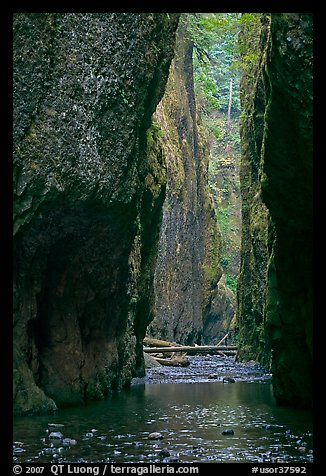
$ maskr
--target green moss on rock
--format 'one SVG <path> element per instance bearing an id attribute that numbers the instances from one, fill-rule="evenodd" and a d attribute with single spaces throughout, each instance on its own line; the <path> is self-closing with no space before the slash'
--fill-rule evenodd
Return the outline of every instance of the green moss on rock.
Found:
<path id="1" fill-rule="evenodd" d="M 163 94 L 174 49 L 175 34 L 179 14 L 125 13 L 74 13 L 32 14 L 16 13 L 14 17 L 14 243 L 14 344 L 15 382 L 14 409 L 16 413 L 26 413 L 51 407 L 78 403 L 104 397 L 111 389 L 128 385 L 132 376 L 143 369 L 142 339 L 147 323 L 153 275 L 153 266 L 165 187 L 164 157 L 160 150 L 148 151 L 145 134 L 150 125 L 152 113 Z"/>
<path id="2" fill-rule="evenodd" d="M 208 164 L 208 148 L 200 132 L 195 108 L 192 63 L 192 44 L 187 38 L 184 24 L 180 24 L 177 36 L 175 57 L 171 65 L 166 91 L 156 110 L 154 118 L 161 128 L 160 138 L 166 159 L 167 183 L 154 283 L 155 296 L 154 319 L 148 329 L 148 333 L 156 338 L 188 344 L 201 342 L 204 323 L 204 316 L 211 297 L 211 283 L 215 286 L 220 276 L 218 262 L 220 237 L 214 217 L 213 206 L 208 186 L 207 172 Z"/>
<path id="3" fill-rule="evenodd" d="M 245 78 L 243 82 L 243 97 L 244 119 L 242 129 L 243 151 L 242 173 L 243 219 L 242 258 L 238 296 L 239 358 L 255 358 L 268 363 L 270 354 L 274 394 L 279 403 L 310 407 L 312 403 L 312 40 L 312 15 L 300 13 L 288 14 L 272 14 L 270 26 L 265 16 L 261 45 L 261 57 L 257 80 L 254 85 Z"/>

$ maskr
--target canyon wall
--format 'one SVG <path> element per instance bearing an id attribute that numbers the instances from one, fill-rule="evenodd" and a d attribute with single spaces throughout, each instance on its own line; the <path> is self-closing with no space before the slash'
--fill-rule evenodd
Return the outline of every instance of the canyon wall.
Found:
<path id="1" fill-rule="evenodd" d="M 111 389 L 127 385 L 133 376 L 143 374 L 142 340 L 151 315 L 153 274 L 166 182 L 164 153 L 157 144 L 147 144 L 146 132 L 150 125 L 151 117 L 163 94 L 174 49 L 175 35 L 179 14 L 123 13 L 20 13 L 14 15 L 13 59 L 14 231 L 14 412 L 22 414 L 42 411 L 104 397 Z"/>
<path id="2" fill-rule="evenodd" d="M 171 64 L 169 77 L 165 93 L 153 117 L 159 129 L 166 158 L 167 178 L 167 187 L 163 213 L 154 283 L 155 300 L 154 319 L 148 330 L 149 335 L 154 337 L 186 344 L 201 343 L 205 329 L 205 317 L 210 314 L 212 298 L 218 290 L 217 284 L 221 276 L 219 264 L 220 250 L 220 234 L 216 224 L 214 208 L 208 184 L 208 167 L 209 153 L 206 137 L 197 115 L 194 91 L 192 53 L 193 45 L 186 30 L 185 22 L 180 22 L 177 34 L 175 56 Z M 214 335 L 216 324 L 216 316 L 211 313 L 206 335 Z"/>
<path id="3" fill-rule="evenodd" d="M 268 250 L 268 237 L 270 222 L 268 210 L 262 199 L 261 192 L 262 145 L 265 125 L 264 120 L 264 115 L 266 104 L 265 93 L 262 76 L 262 71 L 269 35 L 269 24 L 261 26 L 258 18 L 257 35 L 261 31 L 260 41 L 256 38 L 257 44 L 250 47 L 260 59 L 255 66 L 250 65 L 246 74 L 242 75 L 240 90 L 241 106 L 242 110 L 240 123 L 241 147 L 240 184 L 242 203 L 242 211 L 241 262 L 237 290 L 237 318 L 239 329 L 239 344 L 238 359 L 243 360 L 256 360 L 268 366 L 270 365 L 270 350 L 266 333 L 266 297 Z M 246 31 L 242 33 L 244 43 L 246 40 Z"/>
<path id="4" fill-rule="evenodd" d="M 313 182 L 312 178 L 313 150 L 313 19 L 312 14 L 272 14 L 271 25 L 271 39 L 267 52 L 264 74 L 264 82 L 266 94 L 265 128 L 263 152 L 262 197 L 268 208 L 274 227 L 270 240 L 266 310 L 267 330 L 272 350 L 272 366 L 274 393 L 278 401 L 303 406 L 312 406 L 312 357 L 313 320 L 312 229 L 313 223 L 312 214 Z"/>
<path id="5" fill-rule="evenodd" d="M 128 385 L 132 377 L 144 375 L 142 343 L 146 330 L 154 336 L 187 344 L 213 339 L 220 306 L 227 309 L 227 299 L 224 295 L 219 262 L 221 242 L 207 180 L 208 150 L 196 113 L 193 83 L 191 42 L 186 39 L 182 25 L 178 31 L 175 55 L 172 65 L 179 14 L 119 13 L 23 14 L 14 14 L 13 87 L 14 209 L 14 412 L 20 414 L 52 410 L 58 407 L 104 398 L 111 389 Z M 253 77 L 244 77 L 242 84 L 242 161 L 241 165 L 242 225 L 241 264 L 237 295 L 238 305 L 239 359 L 255 359 L 272 367 L 274 393 L 278 402 L 310 407 L 312 388 L 312 14 L 292 14 L 265 15 L 258 67 Z"/>
<path id="6" fill-rule="evenodd" d="M 310 407 L 312 403 L 312 328 L 313 324 L 312 307 L 312 126 L 313 24 L 312 14 L 297 13 L 271 14 L 270 24 L 266 16 L 261 45 L 261 56 L 258 75 L 254 83 L 244 83 L 245 90 L 251 84 L 253 92 L 251 101 L 243 101 L 244 117 L 242 133 L 243 147 L 243 161 L 241 174 L 243 203 L 243 226 L 241 271 L 238 292 L 238 317 L 241 353 L 242 357 L 254 355 L 266 362 L 270 355 L 274 394 L 279 403 Z M 246 345 L 251 349 L 248 355 Z"/>

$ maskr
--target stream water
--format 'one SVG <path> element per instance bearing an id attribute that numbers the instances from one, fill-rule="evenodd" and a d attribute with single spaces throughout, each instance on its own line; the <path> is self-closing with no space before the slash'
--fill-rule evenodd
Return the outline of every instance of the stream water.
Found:
<path id="1" fill-rule="evenodd" d="M 50 415 L 14 418 L 13 432 L 14 436 L 13 458 L 15 462 L 80 462 L 145 463 L 172 462 L 190 463 L 197 462 L 271 462 L 304 463 L 313 461 L 312 436 L 312 416 L 310 412 L 276 405 L 273 397 L 270 376 L 255 364 L 237 364 L 232 357 L 190 357 L 191 364 L 186 368 L 158 367 L 147 370 L 145 379 L 135 379 L 130 388 L 113 394 L 103 401 L 84 406 L 60 410 Z M 222 383 L 225 375 L 234 377 L 235 383 Z M 55 436 L 59 431 L 63 435 L 59 440 L 49 438 Z M 52 427 L 48 424 L 63 426 Z"/>

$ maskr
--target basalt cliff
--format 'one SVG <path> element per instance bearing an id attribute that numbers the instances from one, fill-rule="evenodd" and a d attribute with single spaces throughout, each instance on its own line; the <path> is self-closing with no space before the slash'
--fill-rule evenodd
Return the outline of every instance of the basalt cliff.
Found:
<path id="1" fill-rule="evenodd" d="M 313 336 L 312 291 L 312 131 L 313 18 L 312 14 L 296 13 L 283 13 L 264 17 L 260 49 L 260 63 L 254 81 L 248 76 L 243 78 L 242 93 L 243 120 L 241 133 L 242 138 L 241 188 L 243 203 L 243 227 L 240 275 L 238 289 L 238 320 L 240 340 L 239 358 L 255 358 L 272 366 L 274 395 L 279 403 L 312 407 L 312 340 Z"/>
<path id="2" fill-rule="evenodd" d="M 132 376 L 143 373 L 142 340 L 151 314 L 152 298 L 151 286 L 166 183 L 163 150 L 151 153 L 146 134 L 153 113 L 163 94 L 174 50 L 175 33 L 179 14 L 123 13 L 47 13 L 26 14 L 14 14 L 13 32 L 14 170 L 14 412 L 31 413 L 102 398 L 113 388 L 118 388 L 129 383 Z"/>
<path id="3" fill-rule="evenodd" d="M 175 56 L 172 62 L 165 93 L 155 112 L 154 121 L 160 129 L 162 144 L 166 158 L 167 183 L 154 280 L 154 293 L 155 297 L 154 318 L 148 329 L 150 335 L 166 340 L 186 344 L 201 343 L 206 333 L 212 338 L 217 335 L 221 326 L 218 318 L 221 313 L 212 312 L 213 297 L 224 294 L 218 287 L 221 271 L 219 264 L 221 240 L 215 217 L 214 207 L 208 184 L 208 170 L 209 152 L 205 133 L 196 109 L 192 58 L 193 52 L 193 45 L 184 23 L 180 22 L 176 37 Z"/>

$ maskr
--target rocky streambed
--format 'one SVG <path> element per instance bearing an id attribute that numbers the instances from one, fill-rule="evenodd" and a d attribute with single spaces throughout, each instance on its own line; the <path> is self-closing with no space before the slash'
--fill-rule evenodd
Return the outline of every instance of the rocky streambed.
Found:
<path id="1" fill-rule="evenodd" d="M 270 381 L 271 375 L 255 362 L 237 363 L 234 357 L 208 356 L 189 356 L 190 365 L 186 367 L 166 367 L 160 365 L 147 369 L 144 379 L 134 379 L 130 388 L 112 394 L 104 400 L 84 406 L 62 409 L 47 415 L 14 418 L 14 432 L 13 459 L 15 463 L 27 462 L 80 463 L 111 462 L 116 463 L 146 463 L 247 462 L 305 463 L 313 461 L 312 432 L 312 417 L 309 413 L 293 408 L 280 407 L 275 404 Z"/>
<path id="2" fill-rule="evenodd" d="M 253 361 L 245 362 L 237 362 L 234 356 L 204 355 L 188 356 L 190 365 L 186 367 L 173 367 L 160 365 L 156 365 L 151 358 L 145 355 L 145 361 L 148 366 L 146 372 L 146 376 L 142 379 L 133 379 L 132 384 L 143 383 L 153 384 L 158 383 L 192 383 L 207 382 L 234 383 L 235 381 L 252 383 L 256 382 L 271 382 L 271 374 L 267 372 L 265 368 Z"/>

